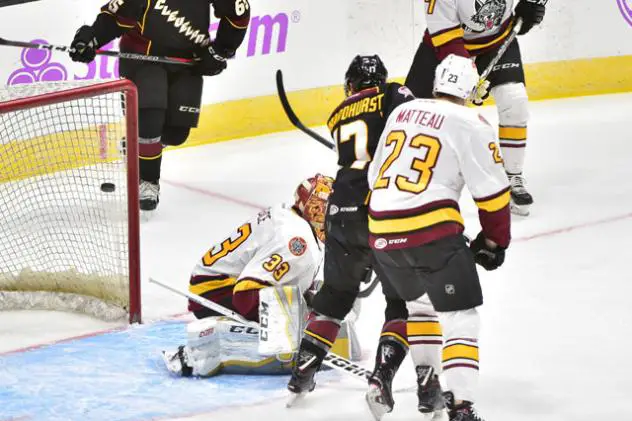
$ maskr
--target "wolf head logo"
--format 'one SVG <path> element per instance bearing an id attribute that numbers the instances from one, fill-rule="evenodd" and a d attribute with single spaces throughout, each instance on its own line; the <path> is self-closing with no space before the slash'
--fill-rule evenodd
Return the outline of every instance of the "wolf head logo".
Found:
<path id="1" fill-rule="evenodd" d="M 471 20 L 479 26 L 474 32 L 481 32 L 488 31 L 502 23 L 502 19 L 505 13 L 507 6 L 505 0 L 475 0 L 475 4 L 476 14 L 471 17 Z"/>

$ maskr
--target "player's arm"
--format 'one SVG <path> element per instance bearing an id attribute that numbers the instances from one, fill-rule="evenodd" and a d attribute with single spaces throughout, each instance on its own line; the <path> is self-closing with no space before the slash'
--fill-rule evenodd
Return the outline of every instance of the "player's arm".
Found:
<path id="1" fill-rule="evenodd" d="M 140 27 L 142 16 L 146 6 L 146 3 L 140 0 L 111 0 L 101 8 L 101 10 L 92 26 L 84 25 L 78 29 L 72 42 L 71 47 L 74 51 L 70 53 L 70 57 L 75 61 L 86 62 L 90 62 L 94 59 L 96 50 L 114 39 L 119 37 L 130 30 Z"/>
<path id="2" fill-rule="evenodd" d="M 462 129 L 461 135 L 466 137 L 468 132 L 471 139 L 463 139 L 454 147 L 459 161 L 461 172 L 478 208 L 479 220 L 483 231 L 472 243 L 471 247 L 475 253 L 484 249 L 492 253 L 496 249 L 505 250 L 510 244 L 510 192 L 508 180 L 504 169 L 499 147 L 495 139 L 495 132 L 488 123 L 481 121 L 471 127 L 471 123 Z M 489 267 L 483 264 L 477 257 L 477 261 L 488 269 L 496 269 L 502 262 L 490 262 Z"/>
<path id="3" fill-rule="evenodd" d="M 227 68 L 227 60 L 235 56 L 237 48 L 243 43 L 250 19 L 250 6 L 248 0 L 216 0 L 213 5 L 215 16 L 220 19 L 216 36 L 212 43 L 204 50 L 199 54 L 197 70 L 201 75 L 212 76 L 217 75 Z"/>
<path id="4" fill-rule="evenodd" d="M 236 51 L 243 42 L 250 22 L 250 5 L 248 0 L 219 0 L 214 3 L 215 12 L 215 16 L 220 19 L 219 25 L 213 45 L 218 52 L 223 54 L 224 57 L 231 58 L 235 55 Z"/>
<path id="5" fill-rule="evenodd" d="M 388 118 L 394 109 L 400 105 L 415 99 L 415 97 L 408 87 L 405 86 L 398 83 L 393 82 L 387 84 L 385 90 L 384 100 L 383 111 L 384 118 Z"/>
<path id="6" fill-rule="evenodd" d="M 234 287 L 232 302 L 235 309 L 245 317 L 251 320 L 258 320 L 259 292 L 262 288 L 281 285 L 298 285 L 302 291 L 306 291 L 313 281 L 316 274 L 317 266 L 307 249 L 308 243 L 299 236 L 291 236 L 287 238 L 277 237 L 273 243 L 260 248 L 252 259 L 246 266 L 240 275 L 237 283 Z"/>
<path id="7" fill-rule="evenodd" d="M 437 49 L 437 56 L 440 61 L 450 54 L 455 54 L 461 56 L 470 57 L 465 47 L 465 43 L 463 38 L 464 34 L 462 27 L 462 23 L 458 15 L 458 0 L 436 0 L 428 2 L 428 7 L 426 15 L 427 24 L 427 28 L 432 45 Z"/>

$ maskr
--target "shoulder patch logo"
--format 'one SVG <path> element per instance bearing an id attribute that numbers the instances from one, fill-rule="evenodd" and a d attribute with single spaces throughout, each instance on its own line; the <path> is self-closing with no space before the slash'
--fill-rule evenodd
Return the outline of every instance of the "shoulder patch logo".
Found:
<path id="1" fill-rule="evenodd" d="M 293 237 L 289 242 L 288 246 L 291 253 L 296 256 L 300 256 L 304 254 L 307 249 L 307 242 L 301 237 Z"/>
<path id="2" fill-rule="evenodd" d="M 413 94 L 408 87 L 402 85 L 402 86 L 398 88 L 398 92 L 405 97 L 405 98 L 409 96 L 414 98 L 414 96 Z"/>

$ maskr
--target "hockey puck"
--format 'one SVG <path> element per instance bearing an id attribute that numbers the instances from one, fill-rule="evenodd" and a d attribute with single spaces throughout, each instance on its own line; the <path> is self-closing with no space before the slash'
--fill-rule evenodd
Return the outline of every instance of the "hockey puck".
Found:
<path id="1" fill-rule="evenodd" d="M 106 192 L 114 192 L 116 188 L 115 184 L 108 182 L 106 182 L 101 184 L 101 191 Z"/>

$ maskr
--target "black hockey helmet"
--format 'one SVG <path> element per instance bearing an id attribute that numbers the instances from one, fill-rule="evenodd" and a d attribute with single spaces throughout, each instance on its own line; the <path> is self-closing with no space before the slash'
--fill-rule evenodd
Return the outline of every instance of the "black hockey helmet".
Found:
<path id="1" fill-rule="evenodd" d="M 366 56 L 357 55 L 352 61 L 345 75 L 345 79 L 344 90 L 347 97 L 358 91 L 385 83 L 388 76 L 388 72 L 384 64 L 378 55 Z"/>

